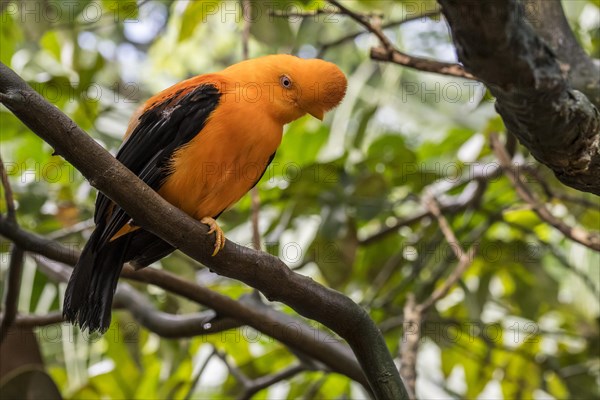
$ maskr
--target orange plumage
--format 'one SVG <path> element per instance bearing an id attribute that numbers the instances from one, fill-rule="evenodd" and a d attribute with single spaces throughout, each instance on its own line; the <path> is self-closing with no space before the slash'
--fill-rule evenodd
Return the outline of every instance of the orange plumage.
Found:
<path id="1" fill-rule="evenodd" d="M 215 255 L 224 244 L 224 238 L 214 219 L 236 202 L 257 183 L 272 159 L 281 141 L 284 125 L 308 113 L 322 120 L 325 112 L 339 104 L 346 91 L 346 78 L 336 65 L 320 60 L 307 60 L 288 55 L 273 55 L 246 61 L 233 65 L 218 73 L 201 75 L 179 83 L 150 98 L 132 118 L 117 158 L 168 201 L 193 217 L 210 225 L 216 233 Z M 108 329 L 113 292 L 123 263 L 129 261 L 138 267 L 144 267 L 175 250 L 169 244 L 135 224 L 119 206 L 99 193 L 96 205 L 95 221 L 97 226 L 83 251 L 67 288 L 64 311 L 66 318 L 92 330 Z"/>

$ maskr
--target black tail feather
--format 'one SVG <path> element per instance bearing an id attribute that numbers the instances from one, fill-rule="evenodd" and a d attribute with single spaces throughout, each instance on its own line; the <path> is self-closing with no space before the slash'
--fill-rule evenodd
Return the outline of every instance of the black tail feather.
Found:
<path id="1" fill-rule="evenodd" d="M 98 227 L 93 233 L 85 247 L 73 271 L 66 290 L 63 311 L 65 318 L 71 322 L 76 323 L 83 329 L 87 328 L 91 332 L 97 331 L 104 332 L 110 327 L 112 302 L 120 273 L 125 259 L 125 255 L 130 239 L 128 235 L 107 243 L 97 243 L 103 231 Z"/>
<path id="2" fill-rule="evenodd" d="M 83 329 L 87 328 L 90 332 L 99 331 L 103 333 L 109 328 L 111 319 L 111 312 L 113 297 L 124 262 L 131 261 L 136 268 L 142 268 L 166 256 L 175 250 L 171 245 L 147 231 L 140 229 L 125 235 L 113 241 L 103 241 L 104 226 L 98 225 L 84 248 L 71 276 L 66 290 L 63 311 L 64 317 L 69 321 L 77 324 Z"/>
<path id="3" fill-rule="evenodd" d="M 139 269 L 143 268 L 161 259 L 174 251 L 175 248 L 155 235 L 145 230 L 140 230 L 135 232 L 131 239 L 130 245 L 127 251 L 126 257 L 134 268 Z"/>

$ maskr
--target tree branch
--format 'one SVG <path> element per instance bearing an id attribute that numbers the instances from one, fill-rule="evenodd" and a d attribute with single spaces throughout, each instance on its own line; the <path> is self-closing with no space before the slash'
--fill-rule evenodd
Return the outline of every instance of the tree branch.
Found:
<path id="1" fill-rule="evenodd" d="M 454 232 L 451 228 L 447 220 L 442 214 L 437 201 L 433 196 L 429 195 L 424 201 L 427 207 L 437 220 L 440 228 L 448 244 L 451 248 L 458 261 L 458 265 L 440 287 L 437 288 L 430 296 L 430 297 L 418 306 L 418 310 L 421 314 L 427 311 L 433 305 L 447 294 L 451 288 L 460 278 L 465 271 L 472 263 L 478 248 L 477 243 L 473 244 L 468 251 L 464 250 Z"/>
<path id="2" fill-rule="evenodd" d="M 485 165 L 470 172 L 468 177 L 452 183 L 443 178 L 427 186 L 425 190 L 430 192 L 439 197 L 443 196 L 448 192 L 461 186 L 467 184 L 467 186 L 460 195 L 454 196 L 444 201 L 440 201 L 440 212 L 456 213 L 463 210 L 477 203 L 486 190 L 488 181 L 501 175 L 502 169 L 497 165 Z M 426 209 L 416 213 L 409 217 L 399 220 L 392 225 L 384 228 L 368 237 L 364 238 L 358 242 L 362 245 L 369 245 L 397 231 L 400 227 L 414 224 L 425 218 L 433 216 L 430 210 Z"/>
<path id="3" fill-rule="evenodd" d="M 569 79 L 574 87 L 586 95 L 596 108 L 600 107 L 600 61 L 593 59 L 587 55 L 578 42 L 567 20 L 560 0 L 523 0 L 525 8 L 525 16 L 536 32 L 555 53 L 561 64 L 567 67 Z"/>
<path id="4" fill-rule="evenodd" d="M 0 344 L 3 341 L 16 317 L 17 313 L 23 266 L 24 258 L 24 250 L 18 246 L 13 244 L 9 266 L 6 291 L 5 293 L 4 314 L 0 326 Z"/>
<path id="5" fill-rule="evenodd" d="M 438 0 L 451 29 L 459 57 L 467 70 L 483 81 L 497 99 L 496 108 L 503 119 L 508 131 L 515 135 L 537 160 L 549 167 L 561 182 L 576 189 L 600 195 L 600 114 L 594 105 L 580 92 L 571 88 L 564 77 L 560 66 L 552 51 L 539 37 L 524 17 L 525 13 L 521 3 L 516 0 L 474 1 L 453 0 Z"/>
<path id="6" fill-rule="evenodd" d="M 30 329 L 36 327 L 41 327 L 55 324 L 60 323 L 64 321 L 64 317 L 62 316 L 62 312 L 56 311 L 43 315 L 17 315 L 12 325 L 12 329 Z M 0 314 L 0 319 L 4 320 L 5 316 L 4 314 Z"/>
<path id="7" fill-rule="evenodd" d="M 6 204 L 7 209 L 7 213 L 6 217 L 8 221 L 12 223 L 16 223 L 16 217 L 14 199 L 12 190 L 2 158 L 0 156 L 0 179 L 2 186 L 4 189 L 4 196 Z M 2 218 L 1 214 L 0 218 Z"/>
<path id="8" fill-rule="evenodd" d="M 235 318 L 239 323 L 248 325 L 288 346 L 321 362 L 329 368 L 350 378 L 368 387 L 368 383 L 355 358 L 345 345 L 332 339 L 328 334 L 308 326 L 302 321 L 287 314 L 275 310 L 261 303 L 259 304 L 251 298 L 247 298 L 242 301 L 237 301 L 210 290 L 205 287 L 182 279 L 166 271 L 149 268 L 137 271 L 126 264 L 121 274 L 124 278 L 153 285 L 213 309 L 219 316 Z M 37 235 L 7 224 L 0 222 L 0 235 L 8 238 L 25 250 L 71 266 L 77 262 L 80 250 L 68 248 L 57 242 L 48 241 Z M 70 274 L 58 265 L 46 264 L 45 274 L 51 274 L 54 280 L 67 281 Z"/>
<path id="9" fill-rule="evenodd" d="M 388 52 L 385 48 L 379 47 L 373 47 L 370 52 L 370 58 L 379 61 L 391 62 L 403 66 L 425 72 L 429 72 L 468 79 L 477 80 L 477 78 L 472 74 L 464 70 L 464 69 L 460 64 L 443 62 L 409 55 L 394 48 Z"/>
<path id="10" fill-rule="evenodd" d="M 212 258 L 212 237 L 207 236 L 208 228 L 170 204 L 145 184 L 79 128 L 73 121 L 45 100 L 4 64 L 0 64 L 0 88 L 5 106 L 10 110 L 34 132 L 52 146 L 56 152 L 64 157 L 88 179 L 91 185 L 97 188 L 122 207 L 137 223 L 193 258 L 208 266 L 212 271 L 241 281 L 261 291 L 272 301 L 282 301 L 304 316 L 322 323 L 346 340 L 356 355 L 376 398 L 381 399 L 395 398 L 406 399 L 406 391 L 382 335 L 365 310 L 343 294 L 323 286 L 309 278 L 293 272 L 279 259 L 269 254 L 240 246 L 228 240 L 223 249 Z M 131 275 L 151 274 L 153 269 L 149 268 Z"/>
<path id="11" fill-rule="evenodd" d="M 589 232 L 582 228 L 578 227 L 571 227 L 553 215 L 544 204 L 542 204 L 521 179 L 521 177 L 511 164 L 511 160 L 506 150 L 496 134 L 492 134 L 491 139 L 491 144 L 494 152 L 507 176 L 515 188 L 516 192 L 522 200 L 529 204 L 538 217 L 558 230 L 568 238 L 594 250 L 600 251 L 600 234 Z"/>
<path id="12" fill-rule="evenodd" d="M 421 329 L 423 316 L 421 310 L 416 303 L 415 297 L 413 293 L 409 293 L 406 300 L 403 311 L 404 317 L 402 322 L 403 328 L 403 333 L 400 345 L 401 357 L 401 375 L 405 378 L 410 400 L 416 400 L 416 365 L 419 343 L 421 336 Z"/>
<path id="13" fill-rule="evenodd" d="M 260 198 L 257 184 L 250 190 L 251 204 L 251 215 L 252 237 L 253 248 L 256 250 L 261 250 L 261 238 L 259 226 L 260 202 Z M 246 61 L 249 57 L 249 43 L 252 20 L 252 2 L 249 0 L 242 0 L 243 27 L 242 34 L 242 59 Z"/>
<path id="14" fill-rule="evenodd" d="M 369 21 L 372 16 L 368 16 L 355 12 L 341 4 L 341 2 L 337 0 L 328 0 L 329 3 L 337 7 L 340 11 L 340 13 L 347 15 L 361 25 L 370 32 L 374 34 L 379 40 L 384 48 L 388 53 L 392 50 L 394 46 L 391 42 L 383 32 L 379 24 L 377 26 Z M 380 17 L 376 19 L 380 22 Z"/>
<path id="15" fill-rule="evenodd" d="M 437 9 L 432 11 L 425 12 L 421 14 L 408 17 L 399 20 L 391 21 L 381 25 L 381 29 L 383 30 L 395 27 L 403 24 L 409 22 L 424 18 L 428 18 L 436 16 L 440 14 L 441 10 Z M 359 31 L 341 37 L 333 41 L 321 44 L 320 46 L 319 55 L 322 56 L 329 48 L 335 47 L 352 40 L 365 33 L 364 31 Z"/>

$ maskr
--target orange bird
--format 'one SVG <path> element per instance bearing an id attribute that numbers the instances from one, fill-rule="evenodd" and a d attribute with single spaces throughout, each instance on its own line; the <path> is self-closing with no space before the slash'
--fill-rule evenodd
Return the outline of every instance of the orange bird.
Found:
<path id="1" fill-rule="evenodd" d="M 344 97 L 347 83 L 344 74 L 334 64 L 317 59 L 303 59 L 288 55 L 272 55 L 237 63 L 218 73 L 200 75 L 177 84 L 153 96 L 133 115 L 116 158 L 173 205 L 210 227 L 209 233 L 216 233 L 214 255 L 225 245 L 224 234 L 215 221 L 221 213 L 233 205 L 260 180 L 280 144 L 284 125 L 308 113 L 321 120 L 325 112 L 338 105 Z M 92 331 L 106 331 L 110 324 L 112 299 L 123 264 L 129 261 L 135 268 L 142 268 L 170 254 L 175 248 L 155 235 L 136 225 L 121 207 L 99 192 L 97 199 L 94 219 L 96 226 L 75 267 L 66 290 L 63 313 L 66 319 Z"/>

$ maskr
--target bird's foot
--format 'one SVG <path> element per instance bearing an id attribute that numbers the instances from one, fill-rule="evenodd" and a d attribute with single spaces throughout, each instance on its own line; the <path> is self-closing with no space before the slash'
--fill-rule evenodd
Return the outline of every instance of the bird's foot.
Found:
<path id="1" fill-rule="evenodd" d="M 209 226 L 209 230 L 207 234 L 215 233 L 216 238 L 215 239 L 214 251 L 211 256 L 215 256 L 220 250 L 224 248 L 225 244 L 225 237 L 224 233 L 215 220 L 211 217 L 205 217 L 200 220 L 200 222 L 205 224 Z"/>

